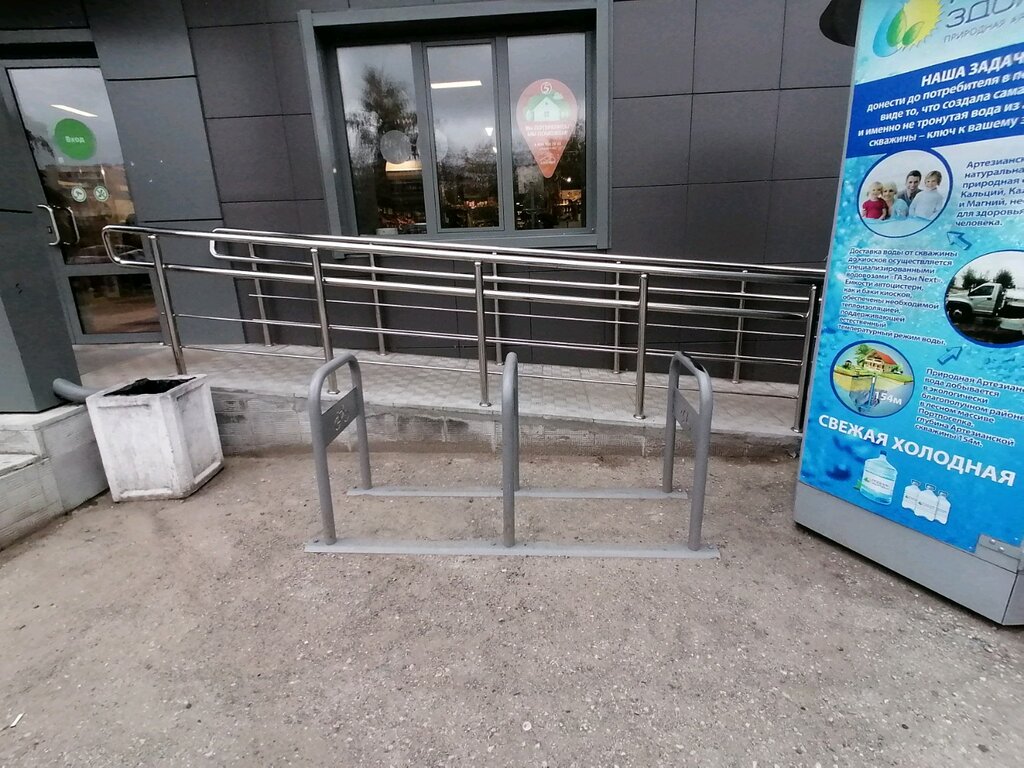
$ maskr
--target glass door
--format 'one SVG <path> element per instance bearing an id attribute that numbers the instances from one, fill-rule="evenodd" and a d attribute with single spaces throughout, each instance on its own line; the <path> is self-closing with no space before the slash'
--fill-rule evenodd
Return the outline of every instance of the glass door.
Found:
<path id="1" fill-rule="evenodd" d="M 103 78 L 98 68 L 61 66 L 23 68 L 9 65 L 6 70 L 39 174 L 43 201 L 38 206 L 48 225 L 54 265 L 73 340 L 78 343 L 160 340 L 160 321 L 148 272 L 119 268 L 108 259 L 100 234 L 107 224 L 135 224 L 135 213 L 127 182 L 122 154 Z M 124 253 L 140 250 L 141 242 L 126 238 L 115 246 Z"/>

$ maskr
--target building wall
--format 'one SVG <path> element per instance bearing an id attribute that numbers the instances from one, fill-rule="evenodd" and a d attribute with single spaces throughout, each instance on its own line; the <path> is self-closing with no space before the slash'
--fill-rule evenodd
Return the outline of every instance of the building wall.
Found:
<path id="1" fill-rule="evenodd" d="M 852 50 L 827 41 L 816 27 L 827 0 L 617 0 L 613 7 L 613 63 L 610 242 L 611 252 L 756 263 L 821 265 L 827 253 L 847 109 Z M 216 225 L 301 232 L 326 232 L 329 226 L 296 13 L 301 9 L 320 11 L 430 4 L 427 0 L 174 0 L 131 4 L 120 0 L 38 3 L 19 0 L 4 5 L 0 28 L 91 26 L 111 94 L 127 158 L 151 164 L 129 176 L 144 220 L 204 227 Z M 156 123 L 188 138 L 171 144 L 178 154 L 153 159 L 148 136 Z M 274 310 L 289 318 L 309 320 L 309 307 L 281 301 Z M 301 330 L 278 332 L 281 341 L 311 342 L 314 334 Z M 524 331 L 542 337 L 556 330 L 535 319 Z M 239 285 L 243 311 L 253 313 L 248 286 Z M 774 345 L 751 345 L 750 352 L 770 351 Z"/>

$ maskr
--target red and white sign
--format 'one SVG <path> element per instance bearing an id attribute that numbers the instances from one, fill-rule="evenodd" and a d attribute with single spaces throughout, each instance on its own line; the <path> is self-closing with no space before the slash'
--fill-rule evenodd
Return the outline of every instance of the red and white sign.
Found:
<path id="1" fill-rule="evenodd" d="M 552 177 L 566 147 L 576 128 L 578 113 L 576 97 L 568 86 L 556 79 L 542 79 L 533 82 L 524 89 L 518 101 L 516 112 L 517 125 L 533 155 L 538 166 L 545 178 Z"/>

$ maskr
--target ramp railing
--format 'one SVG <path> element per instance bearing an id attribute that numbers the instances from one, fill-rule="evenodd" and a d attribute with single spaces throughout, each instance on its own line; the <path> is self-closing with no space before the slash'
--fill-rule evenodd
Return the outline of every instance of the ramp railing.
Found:
<path id="1" fill-rule="evenodd" d="M 399 340 L 436 343 L 475 352 L 479 377 L 479 403 L 490 405 L 489 364 L 502 360 L 507 350 L 571 350 L 610 359 L 613 378 L 599 379 L 587 368 L 573 380 L 632 387 L 636 419 L 645 418 L 648 367 L 654 359 L 670 360 L 680 347 L 710 363 L 728 363 L 735 381 L 750 365 L 796 370 L 794 393 L 768 393 L 795 400 L 793 429 L 800 430 L 823 270 L 802 268 L 375 238 L 288 234 L 220 229 L 211 232 L 109 225 L 103 234 L 109 257 L 122 266 L 153 270 L 177 370 L 186 372 L 185 349 L 331 360 L 337 334 L 349 334 L 349 347 L 365 344 L 385 353 Z M 177 272 L 233 278 L 255 300 L 256 316 L 237 317 L 176 311 L 167 276 Z M 241 323 L 267 345 L 273 344 L 273 332 L 301 329 L 316 334 L 323 356 L 295 354 L 267 346 L 264 350 L 182 343 L 178 327 L 180 320 Z M 169 262 L 162 254 L 161 243 L 179 239 L 203 241 L 215 258 L 213 266 Z M 412 312 L 448 326 L 445 330 L 431 329 L 428 321 L 404 324 L 388 316 Z M 465 371 L 455 367 L 384 360 L 363 360 L 367 364 Z M 143 247 L 127 254 L 113 239 L 140 238 Z M 544 332 L 515 332 L 515 326 L 545 322 Z M 522 373 L 528 378 L 568 378 L 544 373 Z M 372 310 L 373 321 L 364 323 L 356 313 Z M 307 286 L 306 292 L 282 289 L 289 284 Z"/>

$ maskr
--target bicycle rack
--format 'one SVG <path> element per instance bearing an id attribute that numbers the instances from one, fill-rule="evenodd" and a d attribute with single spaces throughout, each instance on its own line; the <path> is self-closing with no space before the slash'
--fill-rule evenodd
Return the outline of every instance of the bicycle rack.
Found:
<path id="1" fill-rule="evenodd" d="M 718 548 L 700 545 L 709 450 L 712 407 L 711 379 L 703 368 L 678 352 L 673 358 L 670 370 L 665 455 L 662 488 L 561 489 L 521 488 L 518 358 L 514 351 L 506 356 L 502 382 L 502 488 L 467 488 L 441 489 L 401 486 L 372 487 L 359 362 L 348 352 L 317 369 L 310 386 L 309 411 L 323 531 L 305 546 L 307 552 L 356 554 L 495 555 L 698 559 L 718 558 Z M 502 498 L 502 533 L 500 543 L 480 540 L 429 541 L 337 538 L 325 448 L 354 420 L 357 424 L 361 471 L 361 487 L 349 491 L 348 496 Z M 688 545 L 647 546 L 608 544 L 567 544 L 532 541 L 516 542 L 515 511 L 517 498 L 644 500 L 691 499 Z M 690 430 L 695 446 L 694 492 L 692 498 L 671 488 L 676 423 Z M 321 403 L 323 383 L 344 364 L 349 364 L 354 387 L 325 413 Z M 697 378 L 700 408 L 694 408 L 678 391 L 680 368 L 685 368 Z"/>

